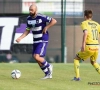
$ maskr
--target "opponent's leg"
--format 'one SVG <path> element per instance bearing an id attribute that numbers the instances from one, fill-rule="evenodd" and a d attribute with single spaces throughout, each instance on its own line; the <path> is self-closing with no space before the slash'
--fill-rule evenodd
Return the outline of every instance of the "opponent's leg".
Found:
<path id="1" fill-rule="evenodd" d="M 53 65 L 49 64 L 45 59 L 43 63 L 42 61 L 42 66 L 43 64 L 42 69 L 45 68 L 47 68 L 48 72 L 47 75 L 46 73 L 44 78 L 41 79 L 43 79 L 52 78 L 53 69 Z"/>
<path id="2" fill-rule="evenodd" d="M 41 69 L 45 74 L 46 75 L 50 73 L 48 70 L 48 69 L 45 65 L 45 67 L 40 63 L 42 62 L 37 61 L 37 62 L 39 65 Z"/>
<path id="3" fill-rule="evenodd" d="M 43 71 L 45 74 L 45 76 L 49 75 L 51 79 L 52 77 L 52 69 L 53 69 L 52 65 L 47 62 L 44 58 L 44 57 L 46 53 L 46 48 L 48 43 L 41 43 L 37 44 L 37 45 L 34 52 L 33 51 L 33 56 L 34 58 L 38 63 L 40 67 Z"/>
<path id="4" fill-rule="evenodd" d="M 93 66 L 100 75 L 100 67 L 98 63 L 95 62 L 97 61 L 92 61 L 90 58 L 90 61 Z"/>
<path id="5" fill-rule="evenodd" d="M 40 67 L 45 74 L 45 77 L 42 79 L 52 78 L 53 66 L 46 61 L 42 56 L 41 58 L 39 54 L 34 54 L 35 61 L 36 59 Z"/>
<path id="6" fill-rule="evenodd" d="M 80 80 L 79 67 L 80 66 L 79 63 L 80 58 L 79 58 L 76 56 L 74 60 L 74 68 L 76 76 L 76 78 L 75 76 L 73 80 L 78 81 Z"/>

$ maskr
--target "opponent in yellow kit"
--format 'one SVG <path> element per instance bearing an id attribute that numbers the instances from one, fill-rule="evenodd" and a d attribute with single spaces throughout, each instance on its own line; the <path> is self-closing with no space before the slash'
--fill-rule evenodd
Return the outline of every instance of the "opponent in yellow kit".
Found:
<path id="1" fill-rule="evenodd" d="M 100 73 L 100 67 L 98 63 L 96 63 L 96 60 L 98 56 L 99 46 L 98 38 L 99 38 L 100 29 L 100 25 L 96 22 L 92 20 L 92 11 L 90 10 L 85 10 L 84 13 L 85 22 L 84 20 L 81 24 L 81 27 L 83 31 L 83 37 L 81 50 L 77 53 L 75 58 L 74 59 L 74 66 L 76 75 L 73 79 L 73 80 L 78 81 L 80 80 L 79 69 L 79 60 L 83 60 L 83 61 L 89 58 L 90 58 L 91 64 L 94 66 L 98 73 Z"/>

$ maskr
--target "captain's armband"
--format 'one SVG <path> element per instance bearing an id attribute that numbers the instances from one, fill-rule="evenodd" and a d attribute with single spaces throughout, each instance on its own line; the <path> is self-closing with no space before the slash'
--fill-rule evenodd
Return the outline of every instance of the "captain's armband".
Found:
<path id="1" fill-rule="evenodd" d="M 26 30 L 30 30 L 32 28 L 27 27 Z"/>

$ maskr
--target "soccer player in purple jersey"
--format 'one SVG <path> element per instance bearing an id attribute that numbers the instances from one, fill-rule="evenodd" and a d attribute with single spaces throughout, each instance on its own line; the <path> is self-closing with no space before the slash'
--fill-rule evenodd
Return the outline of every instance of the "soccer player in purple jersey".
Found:
<path id="1" fill-rule="evenodd" d="M 25 31 L 20 37 L 16 39 L 16 42 L 20 42 L 21 40 L 22 39 L 30 33 L 30 30 L 32 30 L 33 36 L 33 43 L 34 41 L 33 46 L 33 54 L 32 52 L 33 57 L 37 62 L 42 70 L 45 74 L 45 77 L 41 78 L 43 79 L 47 79 L 52 78 L 53 67 L 54 66 L 50 64 L 44 59 L 44 55 L 45 56 L 48 43 L 49 35 L 47 30 L 51 27 L 56 24 L 57 21 L 55 19 L 48 16 L 37 13 L 37 8 L 36 4 L 32 4 L 29 8 L 30 15 L 27 17 L 27 26 Z"/>

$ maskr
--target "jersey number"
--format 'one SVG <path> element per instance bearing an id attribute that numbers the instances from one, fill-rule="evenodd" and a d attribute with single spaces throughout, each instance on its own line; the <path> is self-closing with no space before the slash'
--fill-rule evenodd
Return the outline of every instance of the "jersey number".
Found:
<path id="1" fill-rule="evenodd" d="M 98 40 L 98 31 L 96 30 L 92 30 L 93 38 L 93 40 Z"/>

